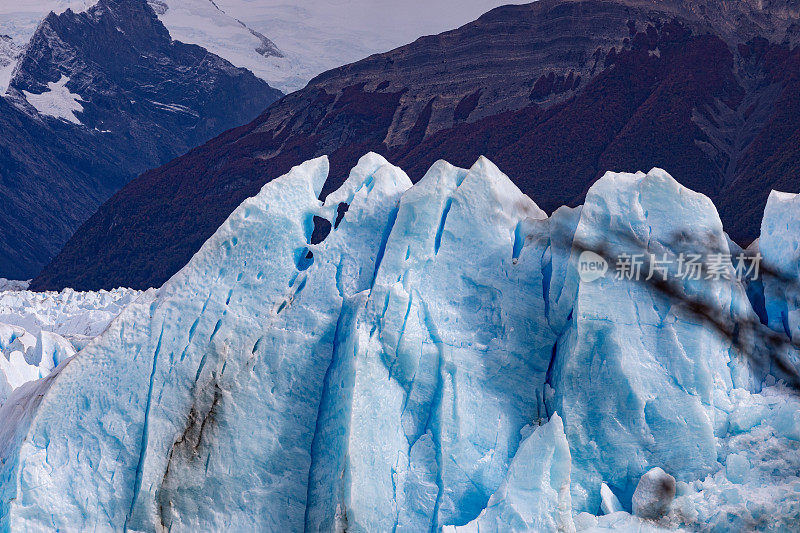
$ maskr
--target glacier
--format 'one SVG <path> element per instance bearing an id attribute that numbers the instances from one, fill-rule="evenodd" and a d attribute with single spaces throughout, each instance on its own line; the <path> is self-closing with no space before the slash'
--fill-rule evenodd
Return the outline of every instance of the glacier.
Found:
<path id="1" fill-rule="evenodd" d="M 608 173 L 591 187 L 583 206 L 546 214 L 491 162 L 483 157 L 467 170 L 438 161 L 418 183 L 377 154 L 366 154 L 339 190 L 318 200 L 329 171 L 327 157 L 310 160 L 271 182 L 237 209 L 182 270 L 160 288 L 138 294 L 102 332 L 72 353 L 41 350 L 36 375 L 15 387 L 0 407 L 0 530 L 24 530 L 505 531 L 785 530 L 800 520 L 800 400 L 784 365 L 758 365 L 759 357 L 794 362 L 799 300 L 788 289 L 797 279 L 799 202 L 793 194 L 773 193 L 756 247 L 773 271 L 740 280 L 733 257 L 742 252 L 727 237 L 711 200 L 682 186 L 663 170 L 632 174 Z M 698 279 L 681 279 L 675 268 L 687 254 L 728 258 Z M 662 260 L 641 265 L 651 282 L 615 275 L 613 261 L 640 253 Z M 590 279 L 580 274 L 586 251 L 613 262 L 607 272 Z"/>
<path id="2" fill-rule="evenodd" d="M 773 275 L 765 277 L 764 282 L 765 308 L 769 325 L 773 328 L 784 333 L 792 340 L 800 340 L 800 294 L 797 287 L 797 281 L 800 277 L 800 236 L 796 231 L 800 222 L 800 195 L 773 191 L 768 198 L 759 241 L 759 248 L 765 259 L 775 270 Z"/>
<path id="3" fill-rule="evenodd" d="M 129 304 L 139 296 L 140 291 L 122 288 L 111 291 L 87 292 L 77 292 L 69 289 L 59 292 L 36 293 L 27 290 L 27 282 L 0 279 L 0 404 L 1 406 L 13 390 L 30 381 L 46 377 L 62 362 L 72 356 L 105 330 L 108 324 Z"/>

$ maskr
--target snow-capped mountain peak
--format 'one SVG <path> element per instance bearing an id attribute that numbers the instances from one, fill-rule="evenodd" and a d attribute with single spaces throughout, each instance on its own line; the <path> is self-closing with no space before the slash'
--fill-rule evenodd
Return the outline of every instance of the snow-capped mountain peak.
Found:
<path id="1" fill-rule="evenodd" d="M 146 0 L 100 0 L 84 10 L 51 11 L 39 24 L 21 53 L 5 66 L 14 72 L 4 97 L 0 98 L 0 153 L 4 153 L 1 173 L 6 186 L 0 189 L 0 251 L 0 262 L 5 276 L 31 277 L 41 259 L 54 255 L 69 236 L 108 196 L 138 174 L 162 164 L 230 128 L 249 122 L 283 94 L 249 72 L 199 46 L 174 40 Z"/>
<path id="2" fill-rule="evenodd" d="M 20 52 L 20 47 L 16 44 L 11 36 L 7 35 L 0 35 L 0 96 L 4 93 L 12 76 L 15 65 Z"/>
<path id="3" fill-rule="evenodd" d="M 189 44 L 196 44 L 225 59 L 238 67 L 246 68 L 271 85 L 285 91 L 301 87 L 305 81 L 296 71 L 296 61 L 289 60 L 273 41 L 235 17 L 229 16 L 212 0 L 147 0 L 147 2 L 167 29 L 172 39 Z M 0 21 L 12 31 L 7 40 L 17 52 L 27 43 L 40 21 L 46 19 L 47 12 L 57 15 L 67 12 L 80 13 L 89 11 L 98 4 L 98 0 L 60 0 L 47 2 L 25 2 L 13 11 L 0 4 Z M 0 88 L 7 86 L 14 66 L 8 67 L 17 54 L 4 53 L 4 45 L 0 41 Z M 7 79 L 3 84 L 3 74 Z"/>

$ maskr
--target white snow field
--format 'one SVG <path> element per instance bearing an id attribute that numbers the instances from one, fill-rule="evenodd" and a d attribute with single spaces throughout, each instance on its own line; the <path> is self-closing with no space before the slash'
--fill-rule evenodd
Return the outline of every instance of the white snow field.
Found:
<path id="1" fill-rule="evenodd" d="M 22 91 L 26 99 L 40 114 L 54 117 L 79 125 L 81 124 L 80 120 L 75 116 L 74 112 L 83 112 L 83 107 L 80 103 L 81 99 L 80 95 L 74 94 L 70 92 L 66 85 L 70 81 L 69 77 L 62 75 L 58 82 L 48 82 L 48 91 L 41 94 L 34 94 L 27 91 Z"/>
<path id="2" fill-rule="evenodd" d="M 407 0 L 400 2 L 393 0 L 316 0 L 312 2 L 288 2 L 284 0 L 215 0 L 216 4 L 228 15 L 236 18 L 268 37 L 284 52 L 296 76 L 297 82 L 286 81 L 286 89 L 299 90 L 314 76 L 336 67 L 357 61 L 375 53 L 385 52 L 413 41 L 422 36 L 438 34 L 470 22 L 493 8 L 508 4 L 525 4 L 527 0 Z"/>
<path id="3" fill-rule="evenodd" d="M 593 249 L 619 257 L 640 250 L 673 260 L 682 253 L 731 252 L 717 213 L 709 199 L 683 187 L 662 170 L 633 174 L 608 173 L 592 187 L 582 208 L 558 210 L 549 218 L 488 160 L 482 158 L 468 171 L 440 161 L 414 186 L 402 170 L 369 153 L 323 205 L 317 198 L 329 171 L 326 157 L 303 163 L 244 202 L 180 272 L 159 289 L 143 293 L 97 338 L 45 378 L 19 386 L 0 408 L 0 530 L 381 531 L 788 531 L 800 521 L 800 401 L 775 368 L 757 366 L 753 355 L 780 349 L 765 342 L 761 324 L 730 259 L 719 264 L 719 278 L 677 281 L 672 299 L 658 285 L 608 274 L 587 282 L 578 273 L 581 250 Z M 798 205 L 786 195 L 775 195 L 766 211 L 760 245 L 763 255 L 798 265 L 797 233 Z M 771 333 L 789 340 L 798 304 L 773 285 L 784 277 L 764 279 L 765 314 L 786 316 Z M 690 312 L 683 300 L 707 301 L 717 320 L 715 328 Z M 329 220 L 333 229 L 321 243 L 310 243 L 315 216 Z M 736 334 L 720 335 L 729 324 Z"/>
<path id="4" fill-rule="evenodd" d="M 39 293 L 27 291 L 27 283 L 0 279 L 0 406 L 12 391 L 27 382 L 45 377 L 62 362 L 76 353 L 104 330 L 110 322 L 114 318 L 139 295 L 140 291 L 126 289 L 80 293 L 68 289 L 59 293 L 53 292 Z"/>

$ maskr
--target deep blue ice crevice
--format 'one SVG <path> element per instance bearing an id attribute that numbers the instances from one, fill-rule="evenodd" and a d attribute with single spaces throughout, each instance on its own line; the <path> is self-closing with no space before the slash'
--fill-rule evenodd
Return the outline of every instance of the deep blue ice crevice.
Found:
<path id="1" fill-rule="evenodd" d="M 146 400 L 144 412 L 144 419 L 139 449 L 139 457 L 135 469 L 135 478 L 133 490 L 133 494 L 126 520 L 126 526 L 128 521 L 133 515 L 138 496 L 141 490 L 144 462 L 147 450 L 149 435 L 149 422 L 155 375 L 164 335 L 164 326 L 162 325 L 154 353 L 151 370 L 149 376 L 148 391 L 146 396 Z"/>
<path id="2" fill-rule="evenodd" d="M 332 356 L 324 377 L 322 390 L 311 449 L 311 462 L 307 487 L 307 504 L 305 514 L 305 529 L 309 531 L 333 530 L 336 525 L 338 511 L 345 510 L 349 500 L 348 459 L 352 405 L 356 374 L 356 359 L 359 348 L 357 331 L 359 315 L 364 311 L 368 293 L 362 292 L 344 301 L 336 323 Z"/>
<path id="3" fill-rule="evenodd" d="M 436 472 L 435 476 L 436 484 L 438 489 L 433 509 L 432 518 L 430 529 L 431 533 L 437 533 L 439 526 L 439 511 L 445 488 L 443 474 L 444 462 L 442 446 L 442 439 L 443 425 L 440 417 L 442 410 L 442 403 L 444 395 L 445 372 L 445 346 L 431 315 L 425 300 L 421 296 L 419 299 L 424 318 L 424 323 L 428 333 L 436 347 L 438 354 L 438 366 L 436 375 L 437 379 L 432 402 L 429 409 L 428 419 L 425 424 L 422 434 L 431 431 L 435 453 Z M 453 415 L 457 419 L 457 403 L 453 401 Z M 452 390 L 455 391 L 455 383 Z"/>
<path id="4" fill-rule="evenodd" d="M 446 201 L 444 205 L 438 227 L 435 235 L 434 244 L 434 255 L 438 254 L 441 243 L 442 235 L 444 231 L 446 221 L 452 205 L 453 200 L 451 196 Z"/>
<path id="5" fill-rule="evenodd" d="M 520 255 L 525 244 L 526 238 L 524 230 L 524 221 L 520 220 L 515 227 L 514 231 L 514 235 L 512 255 L 512 261 L 515 265 L 520 257 Z"/>
<path id="6" fill-rule="evenodd" d="M 410 390 L 411 385 L 413 382 L 413 377 L 407 384 L 405 379 L 398 379 L 399 376 L 396 376 L 394 370 L 398 361 L 402 356 L 402 345 L 408 321 L 411 314 L 414 302 L 413 292 L 408 295 L 408 301 L 405 313 L 397 335 L 397 342 L 393 351 L 393 356 L 388 366 L 389 378 L 397 379 L 405 389 Z"/>
<path id="7" fill-rule="evenodd" d="M 550 294 L 553 271 L 553 267 L 552 248 L 549 241 L 543 252 L 541 261 L 542 285 L 542 291 L 545 316 L 550 324 L 550 302 L 551 294 Z"/>
<path id="8" fill-rule="evenodd" d="M 388 221 L 383 231 L 375 262 L 374 270 L 370 287 L 373 288 L 386 251 L 386 247 L 398 216 L 398 208 L 396 207 L 390 212 Z"/>

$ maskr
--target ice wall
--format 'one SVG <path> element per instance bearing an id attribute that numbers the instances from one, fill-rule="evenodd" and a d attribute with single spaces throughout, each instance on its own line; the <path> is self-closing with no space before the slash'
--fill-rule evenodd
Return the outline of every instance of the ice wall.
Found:
<path id="1" fill-rule="evenodd" d="M 591 279 L 581 275 L 580 256 L 586 250 L 612 259 L 643 252 L 676 265 L 681 254 L 731 254 L 715 208 L 707 198 L 682 187 L 665 172 L 606 175 L 593 186 L 582 209 L 563 208 L 548 217 L 486 158 L 467 170 L 438 161 L 417 185 L 378 155 L 368 154 L 323 205 L 317 198 L 329 170 L 325 157 L 308 162 L 264 186 L 260 193 L 242 204 L 181 272 L 159 289 L 142 294 L 102 335 L 45 379 L 18 388 L 0 409 L 0 529 L 34 529 L 348 531 L 533 530 L 640 527 L 643 523 L 630 515 L 632 495 L 644 473 L 658 466 L 678 480 L 678 494 L 654 527 L 731 525 L 727 517 L 709 512 L 720 498 L 731 496 L 730 508 L 756 516 L 775 507 L 786 525 L 800 515 L 790 502 L 800 460 L 800 412 L 797 400 L 770 375 L 765 382 L 750 372 L 748 357 L 765 351 L 754 334 L 758 321 L 729 258 L 718 268 L 725 276 L 661 284 L 616 277 L 612 270 Z M 761 239 L 767 255 L 773 238 L 792 238 L 791 216 L 785 219 Z M 684 304 L 704 301 L 719 319 L 716 328 Z M 764 491 L 731 491 L 726 484 L 766 487 L 779 501 L 763 497 Z M 311 243 L 315 221 L 331 229 L 322 241 Z M 779 288 L 766 284 L 767 302 L 776 301 Z M 767 459 L 776 448 L 784 453 L 783 463 Z M 736 338 L 723 334 L 725 325 L 736 326 Z"/>

